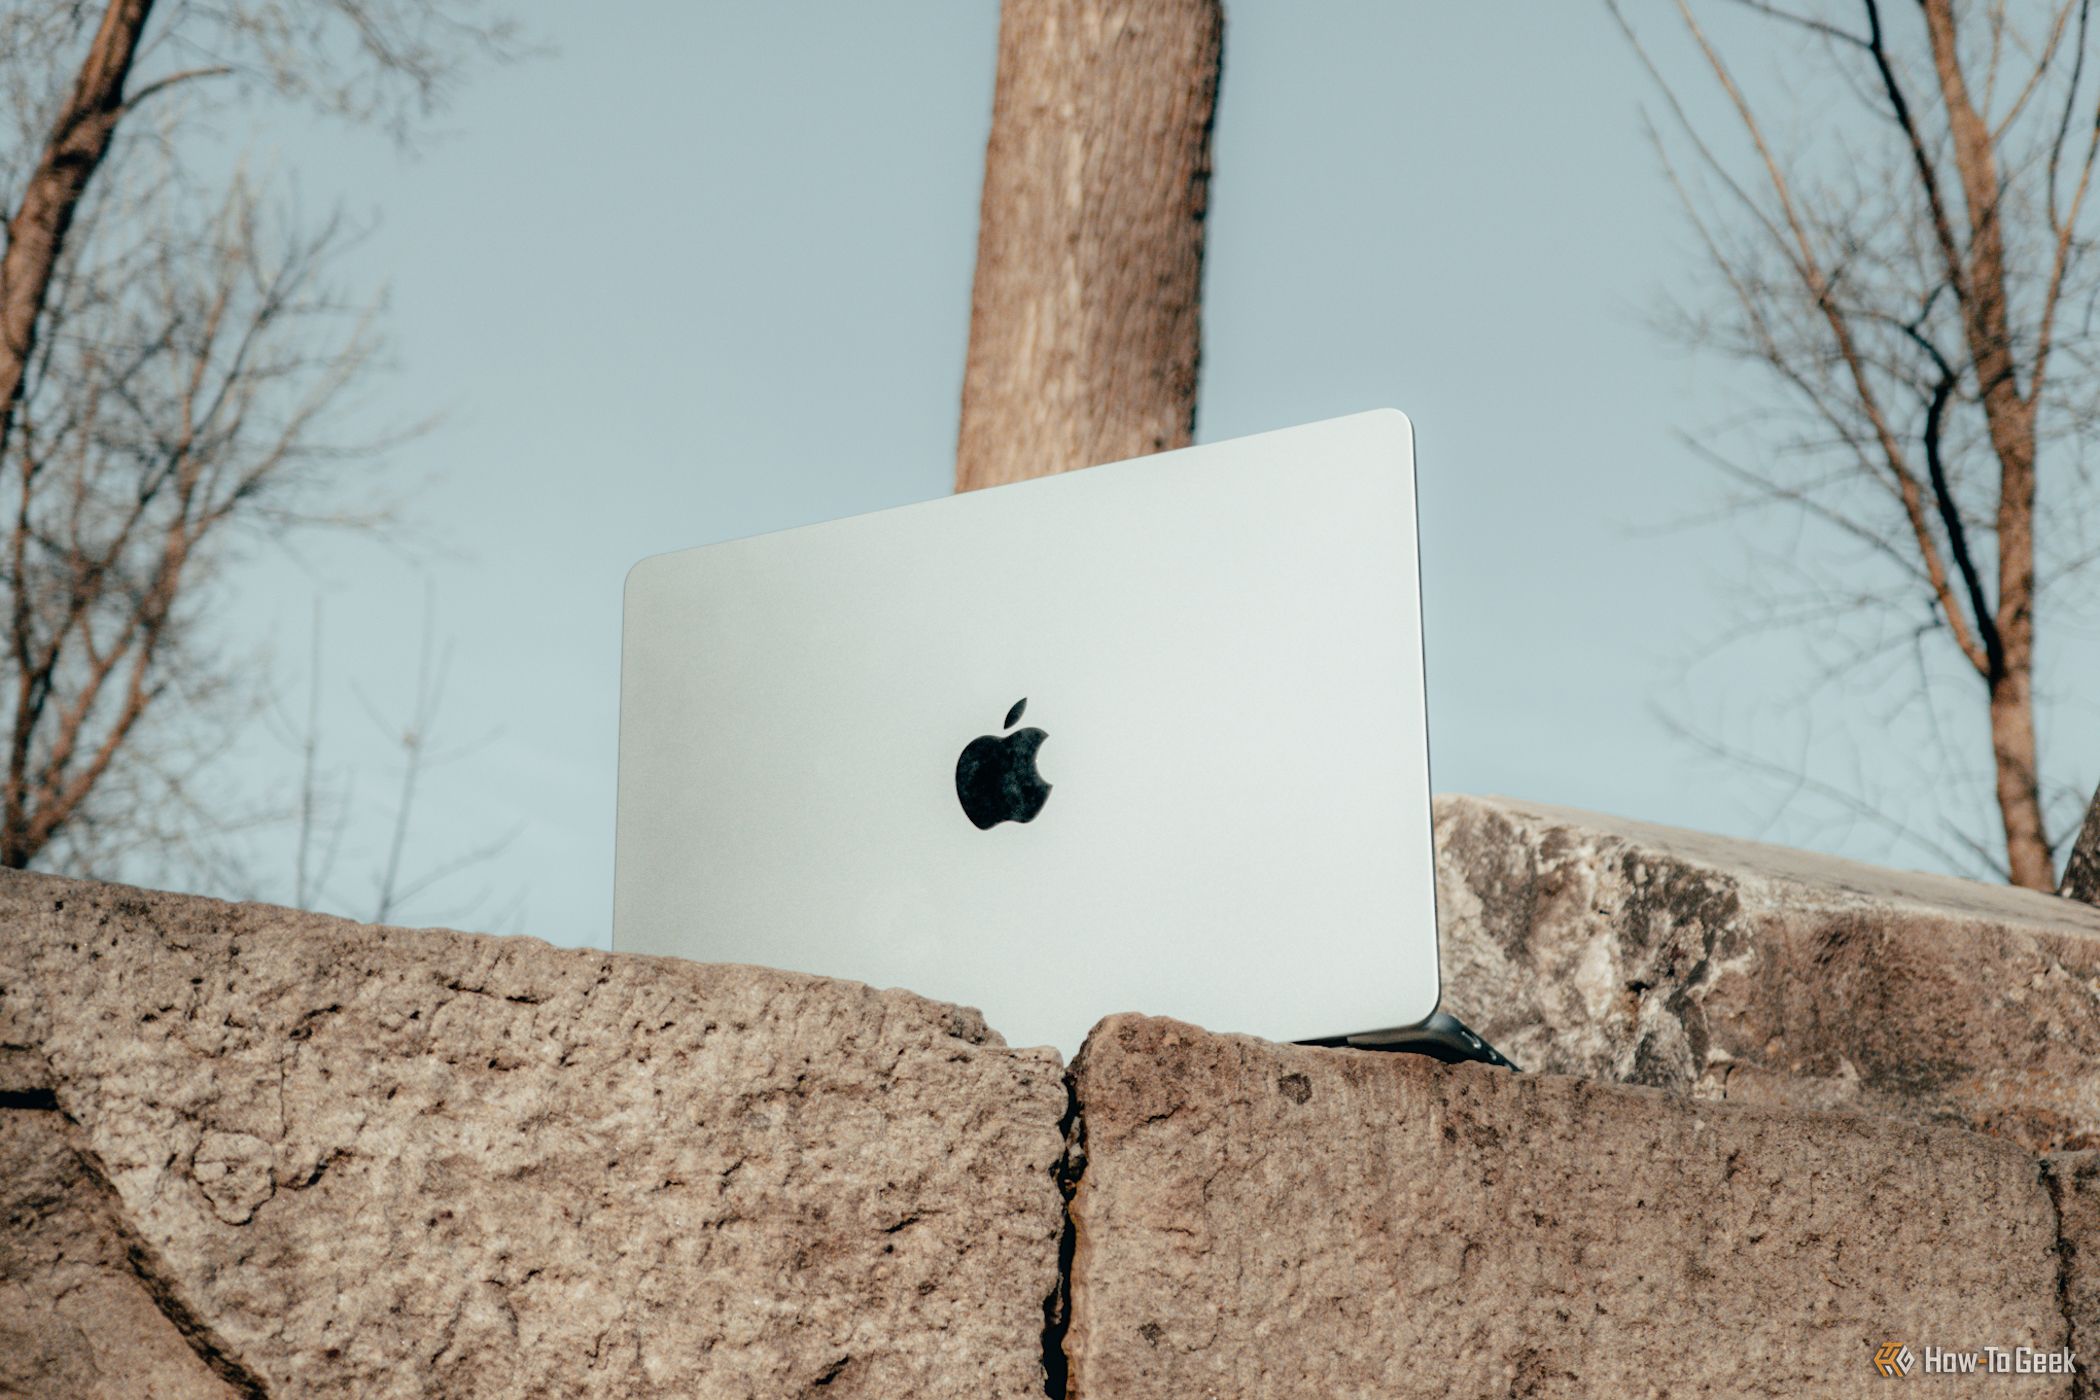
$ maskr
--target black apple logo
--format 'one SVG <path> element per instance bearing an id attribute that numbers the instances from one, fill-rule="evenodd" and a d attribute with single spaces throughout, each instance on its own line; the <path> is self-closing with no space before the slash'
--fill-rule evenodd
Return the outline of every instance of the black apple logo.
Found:
<path id="1" fill-rule="evenodd" d="M 964 812 L 978 829 L 987 829 L 1003 821 L 1029 822 L 1041 811 L 1052 789 L 1036 770 L 1036 753 L 1047 737 L 1045 731 L 1032 727 L 999 736 L 985 735 L 972 740 L 963 750 L 956 765 L 955 784 Z M 1015 703 L 1006 716 L 1003 727 L 1010 730 L 1020 718 L 1027 702 L 1025 697 Z"/>

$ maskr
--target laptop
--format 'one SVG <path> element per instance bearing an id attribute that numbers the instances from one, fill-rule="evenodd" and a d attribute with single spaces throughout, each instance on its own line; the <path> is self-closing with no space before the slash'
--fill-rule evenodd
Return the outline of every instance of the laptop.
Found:
<path id="1" fill-rule="evenodd" d="M 1140 1011 L 1279 1041 L 1402 1041 L 1437 1012 L 1439 981 L 1411 423 L 1385 409 L 643 560 L 625 588 L 613 946 L 622 951 L 761 965 L 900 988 L 978 1008 L 1008 1043 L 1074 1050 L 1101 1016 Z"/>

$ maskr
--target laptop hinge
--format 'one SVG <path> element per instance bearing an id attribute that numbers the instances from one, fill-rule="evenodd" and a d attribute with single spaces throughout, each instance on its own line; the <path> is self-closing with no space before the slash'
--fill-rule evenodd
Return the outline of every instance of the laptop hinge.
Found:
<path id="1" fill-rule="evenodd" d="M 1479 1062 L 1519 1072 L 1519 1068 L 1480 1036 L 1447 1012 L 1437 1011 L 1418 1026 L 1303 1042 L 1307 1044 L 1420 1054 L 1448 1063 Z"/>

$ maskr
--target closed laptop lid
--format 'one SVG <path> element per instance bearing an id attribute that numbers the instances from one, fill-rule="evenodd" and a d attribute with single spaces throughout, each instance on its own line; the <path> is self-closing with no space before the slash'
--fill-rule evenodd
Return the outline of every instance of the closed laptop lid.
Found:
<path id="1" fill-rule="evenodd" d="M 1326 1038 L 1416 1024 L 1436 1009 L 1438 978 L 1411 425 L 1388 409 L 643 560 L 627 579 L 624 620 L 614 942 L 618 950 L 764 965 L 893 986 L 978 1007 L 1011 1044 L 1055 1044 L 1070 1054 L 1100 1016 L 1134 1010 L 1277 1040 Z"/>

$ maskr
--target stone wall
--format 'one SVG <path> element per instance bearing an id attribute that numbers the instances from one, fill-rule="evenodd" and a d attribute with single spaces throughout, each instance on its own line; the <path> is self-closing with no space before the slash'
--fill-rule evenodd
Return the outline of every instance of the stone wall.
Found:
<path id="1" fill-rule="evenodd" d="M 1278 1046 L 1161 1020 L 1119 1016 L 1098 1026 L 1075 1065 L 1087 1160 L 1072 1206 L 1078 1233 L 1069 1346 L 1075 1395 L 1140 1400 L 1206 1396 L 1801 1396 L 1857 1393 L 1876 1380 L 1872 1359 L 1879 1344 L 2064 1348 L 2071 1323 L 2060 1306 L 2059 1215 L 2031 1154 L 1998 1138 L 1871 1117 L 1730 1104 L 1690 1104 L 1657 1091 L 1387 1055 Z M 2067 1396 L 2069 1377 L 2007 1377 L 1990 1394 Z"/>
<path id="2" fill-rule="evenodd" d="M 1524 1068 L 1641 1084 L 1710 1099 L 1846 1109 L 1977 1128 L 2040 1150 L 2100 1147 L 2100 909 L 2026 890 L 1889 870 L 1781 848 L 1515 801 L 1452 796 L 1436 802 L 1445 1004 Z"/>
<path id="3" fill-rule="evenodd" d="M 374 928 L 271 908 L 0 874 L 0 1396 L 564 1396 L 1383 1397 L 1859 1394 L 1882 1346 L 2100 1351 L 2100 1155 L 2094 1143 L 2100 918 L 2074 905 L 1512 803 L 1441 800 L 1447 1001 L 1537 1074 L 1263 1043 L 1155 1018 L 1111 1016 L 1068 1071 L 1052 1051 L 1010 1048 L 973 1012 L 856 984 L 437 931 Z M 2084 1377 L 2039 1374 L 1943 1382 L 1995 1395 L 2100 1396 Z"/>
<path id="4" fill-rule="evenodd" d="M 0 1028 L 9 1152 L 32 1170 L 7 1174 L 8 1269 L 0 1300 L 0 1354 L 40 1376 L 1 1374 L 18 1394 L 135 1399 L 137 1374 L 167 1364 L 167 1393 L 309 1396 L 1040 1396 L 1044 1301 L 1056 1292 L 1063 1206 L 1052 1175 L 1068 1096 L 1053 1052 L 1008 1050 L 975 1014 L 899 993 L 775 972 L 551 948 L 533 940 L 375 928 L 271 909 L 10 874 L 0 880 Z M 59 1294 L 77 1276 L 117 1304 Z"/>

